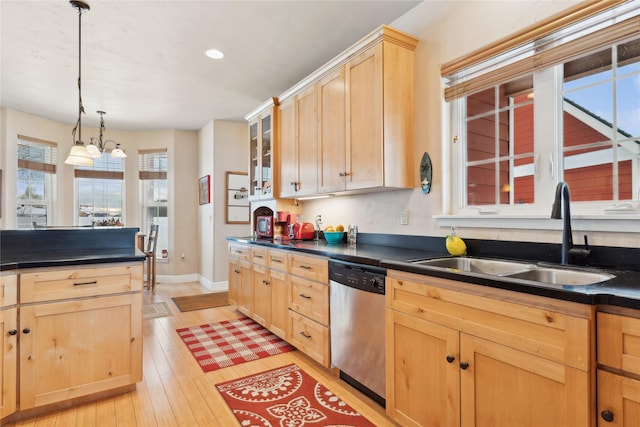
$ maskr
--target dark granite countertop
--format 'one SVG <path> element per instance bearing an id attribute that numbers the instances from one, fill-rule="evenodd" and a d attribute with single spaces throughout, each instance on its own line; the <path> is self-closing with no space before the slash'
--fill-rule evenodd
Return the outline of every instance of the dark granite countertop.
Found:
<path id="1" fill-rule="evenodd" d="M 275 248 L 294 250 L 306 253 L 326 256 L 330 258 L 376 266 L 413 273 L 437 277 L 531 294 L 587 304 L 601 304 L 640 309 L 640 272 L 625 265 L 619 266 L 598 266 L 597 269 L 615 275 L 612 279 L 598 284 L 582 286 L 539 285 L 517 282 L 507 277 L 481 277 L 440 270 L 429 269 L 406 262 L 411 260 L 428 259 L 449 256 L 444 246 L 444 238 L 425 238 L 409 239 L 406 246 L 401 246 L 404 240 L 398 237 L 389 237 L 372 235 L 361 238 L 354 248 L 345 243 L 337 244 L 328 244 L 324 241 L 300 241 L 282 242 L 266 239 L 257 239 L 250 237 L 228 237 L 226 240 Z M 474 256 L 504 258 L 547 263 L 555 256 L 555 248 L 548 249 L 547 245 L 537 245 L 545 251 L 537 259 L 533 259 L 535 244 L 527 244 L 525 249 L 513 251 L 513 242 L 510 249 L 511 256 L 483 252 L 479 254 L 470 253 Z M 637 249 L 611 248 L 611 252 L 619 259 L 639 259 L 636 253 Z M 597 260 L 606 260 L 602 249 L 596 253 Z M 467 246 L 473 248 L 474 242 Z M 485 243 L 484 248 L 492 246 Z"/>
<path id="2" fill-rule="evenodd" d="M 3 255 L 0 261 L 0 271 L 29 268 L 65 266 L 122 262 L 143 261 L 147 258 L 144 253 L 136 249 L 107 249 L 105 250 L 93 250 L 90 252 L 79 252 L 75 250 L 65 251 L 54 251 L 44 252 L 34 251 L 27 253 L 18 253 Z"/>
<path id="3" fill-rule="evenodd" d="M 91 228 L 56 227 L 54 228 L 41 228 L 30 230 L 0 230 L 0 271 L 30 268 L 66 266 L 123 262 L 140 262 L 146 258 L 143 252 L 137 249 L 135 245 L 135 238 L 138 228 L 111 227 Z"/>

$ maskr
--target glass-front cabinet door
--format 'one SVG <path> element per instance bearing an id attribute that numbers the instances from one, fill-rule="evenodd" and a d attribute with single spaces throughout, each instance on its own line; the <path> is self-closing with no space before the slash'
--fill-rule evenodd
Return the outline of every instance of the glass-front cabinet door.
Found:
<path id="1" fill-rule="evenodd" d="M 249 166 L 250 180 L 250 199 L 256 198 L 260 193 L 261 182 L 260 173 L 260 163 L 259 150 L 260 146 L 258 138 L 258 127 L 259 123 L 257 120 L 249 124 L 250 146 L 250 162 Z"/>
<path id="2" fill-rule="evenodd" d="M 261 192 L 262 198 L 272 198 L 273 196 L 272 186 L 273 182 L 272 177 L 272 118 L 272 114 L 269 114 L 261 118 L 261 165 L 262 178 L 261 185 Z"/>
<path id="3" fill-rule="evenodd" d="M 249 198 L 251 201 L 263 199 L 269 199 L 273 198 L 273 156 L 272 158 L 273 144 L 272 130 L 273 126 L 273 110 L 276 104 L 274 100 L 264 105 L 262 111 L 249 117 L 250 157 L 249 161 L 250 187 L 250 193 Z"/>

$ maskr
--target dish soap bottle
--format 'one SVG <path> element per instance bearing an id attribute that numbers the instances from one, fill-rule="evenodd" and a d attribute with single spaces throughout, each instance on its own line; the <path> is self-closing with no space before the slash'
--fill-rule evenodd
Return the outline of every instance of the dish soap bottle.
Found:
<path id="1" fill-rule="evenodd" d="M 451 232 L 446 238 L 446 249 L 450 254 L 455 256 L 466 255 L 466 245 L 464 241 L 460 237 L 455 234 L 454 227 L 451 227 Z"/>

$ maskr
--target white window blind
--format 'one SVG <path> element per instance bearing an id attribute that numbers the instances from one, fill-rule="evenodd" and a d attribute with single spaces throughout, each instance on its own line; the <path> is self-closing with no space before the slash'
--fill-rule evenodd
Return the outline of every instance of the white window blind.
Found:
<path id="1" fill-rule="evenodd" d="M 51 174 L 56 174 L 57 154 L 57 143 L 22 135 L 18 135 L 18 145 L 17 150 L 18 164 L 18 168 L 39 171 Z"/>
<path id="2" fill-rule="evenodd" d="M 139 180 L 146 180 L 167 179 L 167 149 L 160 149 L 158 150 L 143 150 L 139 151 Z"/>
<path id="3" fill-rule="evenodd" d="M 569 61 L 601 47 L 605 47 L 632 38 L 640 33 L 640 6 L 638 2 L 617 2 L 599 2 L 571 9 L 565 18 L 557 18 L 542 26 L 513 36 L 511 40 L 518 40 L 519 44 L 503 42 L 487 47 L 480 53 L 470 55 L 468 59 L 455 61 L 442 66 L 441 72 L 447 86 L 445 90 L 445 100 L 450 101 L 532 72 Z"/>

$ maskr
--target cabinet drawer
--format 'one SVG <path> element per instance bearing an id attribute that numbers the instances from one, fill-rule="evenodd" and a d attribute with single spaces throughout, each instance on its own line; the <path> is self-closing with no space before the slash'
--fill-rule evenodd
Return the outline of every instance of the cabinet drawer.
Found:
<path id="1" fill-rule="evenodd" d="M 13 273 L 2 275 L 0 277 L 0 308 L 17 304 L 17 275 Z"/>
<path id="2" fill-rule="evenodd" d="M 228 248 L 229 252 L 229 256 L 237 259 L 241 259 L 247 261 L 252 261 L 251 256 L 251 248 L 247 245 L 238 244 L 234 243 L 229 243 Z"/>
<path id="3" fill-rule="evenodd" d="M 291 336 L 290 343 L 303 352 L 327 368 L 329 367 L 329 329 L 322 325 L 297 313 L 290 311 L 290 326 Z"/>
<path id="4" fill-rule="evenodd" d="M 329 286 L 296 277 L 291 277 L 291 292 L 289 300 L 291 309 L 325 325 L 329 325 Z"/>
<path id="5" fill-rule="evenodd" d="M 328 260 L 324 258 L 303 255 L 295 254 L 289 254 L 288 262 L 289 269 L 289 273 L 311 280 L 314 280 L 323 283 L 328 283 Z"/>
<path id="6" fill-rule="evenodd" d="M 388 275 L 386 297 L 386 307 L 507 346 L 530 353 L 583 370 L 590 370 L 593 358 L 592 335 L 595 314 L 592 306 L 556 300 L 432 277 L 415 275 L 389 270 Z"/>
<path id="7" fill-rule="evenodd" d="M 251 251 L 252 257 L 252 261 L 253 263 L 258 265 L 267 266 L 268 262 L 268 250 L 265 248 L 252 248 Z"/>
<path id="8" fill-rule="evenodd" d="M 271 269 L 283 270 L 287 270 L 287 253 L 283 251 L 273 250 L 268 250 L 268 264 Z"/>
<path id="9" fill-rule="evenodd" d="M 115 265 L 116 266 L 67 269 L 49 269 L 38 272 L 20 274 L 20 303 L 26 303 L 58 300 L 137 291 L 142 290 L 142 263 L 137 264 Z"/>
<path id="10" fill-rule="evenodd" d="M 640 375 L 640 318 L 636 318 L 613 314 L 599 312 L 597 315 L 597 359 L 599 364 L 605 365 L 628 372 Z"/>

